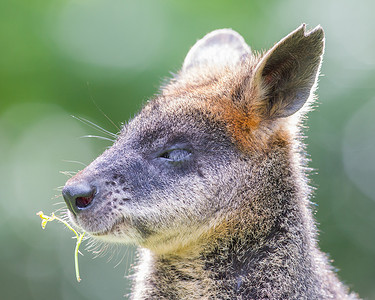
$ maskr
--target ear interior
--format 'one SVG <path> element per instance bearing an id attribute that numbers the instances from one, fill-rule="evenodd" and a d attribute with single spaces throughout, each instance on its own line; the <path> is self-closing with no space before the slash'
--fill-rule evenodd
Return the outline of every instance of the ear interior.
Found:
<path id="1" fill-rule="evenodd" d="M 324 34 L 323 29 L 319 26 L 309 32 L 305 32 L 305 25 L 302 25 L 283 39 L 267 52 L 258 64 L 255 70 L 252 82 L 252 86 L 257 87 L 263 93 L 259 108 L 265 118 L 273 118 L 288 117 L 301 109 L 314 91 L 319 71 L 324 50 Z"/>
<path id="2" fill-rule="evenodd" d="M 194 67 L 203 67 L 214 68 L 222 66 L 233 66 L 240 62 L 242 57 L 251 53 L 250 47 L 247 45 L 242 36 L 235 31 L 230 29 L 219 29 L 208 34 L 196 43 L 187 54 L 183 64 L 182 71 L 186 71 Z"/>

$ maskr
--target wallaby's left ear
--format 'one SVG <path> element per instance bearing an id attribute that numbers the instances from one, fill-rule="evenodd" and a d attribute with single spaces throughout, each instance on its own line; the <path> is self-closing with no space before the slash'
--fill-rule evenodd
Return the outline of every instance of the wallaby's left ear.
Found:
<path id="1" fill-rule="evenodd" d="M 251 86 L 256 88 L 261 94 L 261 100 L 257 103 L 258 109 L 263 118 L 274 118 L 287 117 L 293 114 L 299 110 L 313 93 L 315 88 L 324 50 L 324 30 L 319 26 L 309 32 L 305 32 L 305 23 L 298 28 L 284 38 L 268 51 L 256 66 L 252 80 Z"/>
<path id="2" fill-rule="evenodd" d="M 235 31 L 230 29 L 220 29 L 211 32 L 198 41 L 189 51 L 183 63 L 182 71 L 184 72 L 193 67 L 198 67 L 213 68 L 223 66 L 234 66 L 239 63 L 244 56 L 251 54 L 250 47 L 247 45 L 242 36 Z"/>

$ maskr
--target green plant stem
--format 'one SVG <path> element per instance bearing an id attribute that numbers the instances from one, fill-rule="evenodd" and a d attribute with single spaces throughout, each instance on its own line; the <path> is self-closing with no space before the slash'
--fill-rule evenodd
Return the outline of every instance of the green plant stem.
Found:
<path id="1" fill-rule="evenodd" d="M 56 220 L 62 223 L 73 232 L 76 236 L 77 242 L 76 240 L 75 254 L 74 258 L 75 264 L 76 278 L 79 283 L 81 279 L 79 272 L 78 256 L 79 252 L 79 248 L 82 242 L 85 232 L 81 233 L 77 232 L 71 225 L 64 220 L 58 217 L 53 213 L 52 212 L 51 216 L 44 215 L 42 211 L 41 211 L 36 214 L 42 219 L 42 228 L 45 229 L 45 227 L 48 222 L 53 222 L 51 221 Z"/>

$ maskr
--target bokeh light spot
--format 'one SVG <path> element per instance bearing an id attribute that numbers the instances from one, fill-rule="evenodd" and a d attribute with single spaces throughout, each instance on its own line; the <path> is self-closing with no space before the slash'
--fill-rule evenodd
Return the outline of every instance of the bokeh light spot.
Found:
<path id="1" fill-rule="evenodd" d="M 344 132 L 343 145 L 342 149 L 343 153 L 343 159 L 346 172 L 349 177 L 363 193 L 375 201 L 375 124 L 374 120 L 375 110 L 375 99 L 364 105 L 352 116 L 347 125 Z"/>

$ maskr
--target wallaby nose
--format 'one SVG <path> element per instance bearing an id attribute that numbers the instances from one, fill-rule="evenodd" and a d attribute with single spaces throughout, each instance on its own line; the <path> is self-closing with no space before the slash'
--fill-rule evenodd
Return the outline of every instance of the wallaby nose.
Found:
<path id="1" fill-rule="evenodd" d="M 63 188 L 62 193 L 64 199 L 70 211 L 77 215 L 80 211 L 85 209 L 91 205 L 92 203 L 96 192 L 96 188 L 91 186 L 88 182 L 79 182 L 81 183 L 67 185 Z"/>

